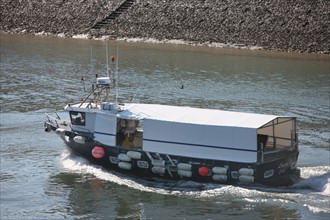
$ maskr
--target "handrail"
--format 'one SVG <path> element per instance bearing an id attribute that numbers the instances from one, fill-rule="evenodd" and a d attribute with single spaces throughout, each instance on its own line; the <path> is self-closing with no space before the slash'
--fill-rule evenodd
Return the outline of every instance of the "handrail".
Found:
<path id="1" fill-rule="evenodd" d="M 47 113 L 45 113 L 45 114 L 48 119 L 48 121 L 55 120 L 55 121 L 59 120 L 61 120 L 52 116 Z"/>
<path id="2" fill-rule="evenodd" d="M 299 142 L 296 142 L 292 145 L 291 145 L 280 148 L 271 149 L 266 151 L 262 151 L 264 155 L 276 153 L 283 151 L 285 151 L 291 148 L 295 149 L 297 147 L 298 143 Z"/>

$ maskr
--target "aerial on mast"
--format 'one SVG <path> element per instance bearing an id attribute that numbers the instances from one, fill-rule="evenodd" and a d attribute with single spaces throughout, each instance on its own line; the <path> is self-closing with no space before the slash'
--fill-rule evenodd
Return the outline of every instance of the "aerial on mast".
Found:
<path id="1" fill-rule="evenodd" d="M 118 68 L 119 52 L 119 47 L 117 42 L 117 49 L 116 53 L 117 51 L 115 62 L 115 75 L 114 79 L 115 93 L 115 100 L 117 103 L 118 95 L 117 89 L 118 85 L 118 74 L 119 68 Z"/>
<path id="2" fill-rule="evenodd" d="M 93 64 L 92 59 L 93 61 L 93 57 L 92 44 L 90 47 L 90 63 L 91 61 L 90 66 L 91 67 L 90 72 L 93 73 Z"/>
<path id="3" fill-rule="evenodd" d="M 107 70 L 107 75 L 109 78 L 109 68 L 108 55 L 108 41 L 106 44 L 106 56 Z"/>

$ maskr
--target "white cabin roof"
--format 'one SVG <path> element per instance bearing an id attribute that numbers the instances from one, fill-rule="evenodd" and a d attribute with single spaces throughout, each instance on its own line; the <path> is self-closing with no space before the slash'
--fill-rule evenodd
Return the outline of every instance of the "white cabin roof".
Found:
<path id="1" fill-rule="evenodd" d="M 122 118 L 131 119 L 151 119 L 165 121 L 172 121 L 180 123 L 197 124 L 220 126 L 238 127 L 251 128 L 258 128 L 281 116 L 249 113 L 235 112 L 218 110 L 214 109 L 206 109 L 189 107 L 179 106 L 174 106 L 154 104 L 126 104 L 124 110 L 118 113 L 118 117 Z"/>

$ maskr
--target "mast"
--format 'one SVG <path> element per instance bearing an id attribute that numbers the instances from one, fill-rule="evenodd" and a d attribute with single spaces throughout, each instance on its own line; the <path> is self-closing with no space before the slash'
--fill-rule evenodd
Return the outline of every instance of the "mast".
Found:
<path id="1" fill-rule="evenodd" d="M 90 74 L 93 75 L 93 68 L 94 70 L 93 65 L 93 52 L 92 45 L 90 45 Z M 94 84 L 92 84 L 92 91 L 94 91 Z M 95 75 L 97 79 L 97 74 L 95 74 Z"/>
<path id="2" fill-rule="evenodd" d="M 90 63 L 91 67 L 90 72 L 93 73 L 93 62 L 92 61 L 93 57 L 92 44 L 90 47 L 90 54 L 91 52 L 90 57 L 91 61 L 90 59 L 91 63 L 91 65 Z"/>
<path id="3" fill-rule="evenodd" d="M 118 83 L 117 79 L 118 81 L 118 71 L 119 67 L 118 69 L 119 52 L 119 47 L 117 42 L 116 60 L 115 67 L 115 80 L 114 78 L 115 82 L 114 80 L 115 86 L 115 101 L 118 102 L 118 93 L 117 91 Z"/>
<path id="4" fill-rule="evenodd" d="M 109 67 L 108 54 L 108 41 L 106 44 L 106 56 L 107 70 L 107 75 L 109 78 Z"/>

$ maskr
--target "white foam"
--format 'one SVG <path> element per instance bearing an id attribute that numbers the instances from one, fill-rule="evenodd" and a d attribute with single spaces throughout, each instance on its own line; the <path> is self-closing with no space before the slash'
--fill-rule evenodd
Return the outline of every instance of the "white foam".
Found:
<path id="1" fill-rule="evenodd" d="M 267 187 L 259 185 L 254 186 L 226 185 L 215 184 L 209 183 L 207 184 L 190 181 L 170 181 L 161 179 L 145 180 L 138 178 L 132 178 L 113 171 L 104 170 L 103 168 L 91 164 L 83 158 L 71 155 L 67 150 L 61 156 L 61 163 L 65 171 L 69 172 L 85 174 L 90 174 L 100 179 L 141 191 L 155 193 L 165 195 L 186 196 L 196 198 L 215 198 L 215 200 L 223 197 L 244 200 L 250 203 L 258 203 L 281 204 L 286 203 L 293 207 L 297 204 L 303 204 L 312 212 L 330 212 L 328 205 L 330 194 L 330 167 L 326 166 L 312 167 L 307 167 L 301 168 L 303 179 L 293 186 L 287 187 Z"/>
<path id="2" fill-rule="evenodd" d="M 310 211 L 314 213 L 318 213 L 322 212 L 326 213 L 330 211 L 329 210 L 314 206 L 306 204 L 303 205 L 309 209 L 309 211 Z"/>
<path id="3" fill-rule="evenodd" d="M 231 194 L 239 196 L 242 195 L 253 195 L 258 192 L 254 190 L 250 190 L 242 188 L 229 185 L 207 184 L 200 183 L 189 181 L 168 181 L 164 180 L 156 181 L 155 182 L 151 181 L 130 178 L 128 177 L 112 171 L 108 171 L 98 166 L 93 165 L 83 158 L 71 155 L 68 151 L 64 151 L 61 156 L 61 163 L 66 172 L 70 172 L 86 174 L 90 174 L 100 179 L 114 183 L 120 185 L 126 186 L 140 191 L 149 192 L 166 195 L 189 196 L 200 198 L 212 197 L 227 194 Z"/>
<path id="4" fill-rule="evenodd" d="M 330 197 L 330 178 L 328 178 L 327 182 L 323 188 L 322 194 L 325 196 Z"/>
<path id="5" fill-rule="evenodd" d="M 301 167 L 301 176 L 304 178 L 308 178 L 314 176 L 326 174 L 329 174 L 330 176 L 330 166 L 318 166 L 314 167 Z"/>
<path id="6" fill-rule="evenodd" d="M 66 171 L 68 171 L 76 173 L 80 173 L 91 174 L 100 179 L 108 181 L 115 183 L 119 185 L 123 185 L 129 187 L 142 191 L 148 192 L 152 192 L 156 191 L 152 188 L 145 186 L 142 185 L 132 180 L 112 173 L 104 170 L 100 167 L 92 165 L 86 160 L 80 157 L 72 157 L 69 152 L 64 152 L 61 156 L 61 160 L 63 167 Z M 159 193 L 164 194 L 167 194 L 166 190 L 161 190 L 157 192 Z"/>
<path id="7" fill-rule="evenodd" d="M 90 37 L 90 35 L 88 34 L 79 34 L 77 35 L 73 35 L 72 38 L 77 39 L 89 39 Z"/>
<path id="8" fill-rule="evenodd" d="M 108 40 L 112 37 L 109 35 L 104 35 L 98 38 L 94 37 L 93 36 L 93 40 Z"/>
<path id="9" fill-rule="evenodd" d="M 200 46 L 204 46 L 218 48 L 227 48 L 240 49 L 259 50 L 263 49 L 262 47 L 256 46 L 249 46 L 238 44 L 217 43 L 215 42 L 210 43 L 210 42 L 197 43 L 192 41 L 188 41 L 181 39 L 167 39 L 159 40 L 152 38 L 119 38 L 116 40 L 120 41 L 124 41 L 132 43 L 142 43 L 161 44 L 166 44 L 183 45 Z"/>
<path id="10" fill-rule="evenodd" d="M 319 166 L 315 167 L 302 167 L 301 170 L 301 175 L 303 179 L 299 181 L 299 182 L 292 186 L 294 188 L 309 189 L 313 191 L 315 191 L 322 194 L 322 195 L 330 197 L 330 166 Z"/>
<path id="11" fill-rule="evenodd" d="M 42 31 L 41 32 L 35 33 L 35 35 L 40 36 L 52 36 L 53 34 L 48 32 Z"/>
<path id="12" fill-rule="evenodd" d="M 63 33 L 59 33 L 58 35 L 57 33 L 57 37 L 64 38 L 67 36 Z"/>

